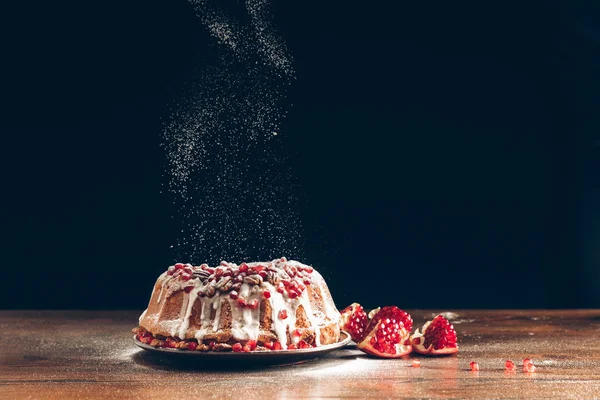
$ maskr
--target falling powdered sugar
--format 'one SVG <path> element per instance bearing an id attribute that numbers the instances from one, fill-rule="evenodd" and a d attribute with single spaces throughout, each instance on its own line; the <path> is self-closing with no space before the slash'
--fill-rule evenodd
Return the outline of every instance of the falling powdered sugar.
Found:
<path id="1" fill-rule="evenodd" d="M 174 257 L 180 260 L 199 260 L 217 262 L 223 259 L 275 258 L 284 254 L 290 257 L 301 257 L 301 225 L 297 212 L 299 192 L 290 167 L 281 126 L 286 114 L 286 98 L 295 76 L 292 59 L 283 41 L 273 28 L 267 0 L 247 0 L 243 5 L 243 21 L 234 11 L 226 9 L 222 2 L 203 0 L 190 0 L 199 19 L 216 42 L 189 83 L 185 94 L 176 101 L 169 120 L 165 124 L 162 147 L 166 150 L 167 163 L 166 192 L 172 200 L 173 214 L 178 233 L 174 247 Z"/>

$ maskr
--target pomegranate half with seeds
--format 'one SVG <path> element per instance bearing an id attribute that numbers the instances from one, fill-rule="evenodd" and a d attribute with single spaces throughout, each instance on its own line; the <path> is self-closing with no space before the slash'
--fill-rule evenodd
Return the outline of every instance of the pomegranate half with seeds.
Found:
<path id="1" fill-rule="evenodd" d="M 367 315 L 361 305 L 357 303 L 353 303 L 341 311 L 340 328 L 349 333 L 354 342 L 359 343 L 365 335 L 365 329 L 369 322 Z"/>
<path id="2" fill-rule="evenodd" d="M 373 326 L 369 323 L 366 335 L 362 341 L 357 344 L 357 348 L 371 355 L 383 358 L 398 358 L 409 354 L 412 350 L 409 340 L 409 332 L 405 327 L 403 322 L 397 319 L 393 317 L 384 317 L 377 320 Z"/>
<path id="3" fill-rule="evenodd" d="M 447 355 L 457 353 L 458 351 L 456 331 L 447 319 L 440 314 L 431 321 L 426 322 L 422 327 L 421 332 L 417 329 L 415 333 L 410 336 L 410 342 L 415 352 L 428 355 Z"/>
<path id="4" fill-rule="evenodd" d="M 375 309 L 370 312 L 368 316 L 369 318 L 369 324 L 366 329 L 366 331 L 371 331 L 374 327 L 381 319 L 390 318 L 402 323 L 404 327 L 409 333 L 412 329 L 413 325 L 413 321 L 411 316 L 406 312 L 402 310 L 395 306 L 387 306 Z"/>

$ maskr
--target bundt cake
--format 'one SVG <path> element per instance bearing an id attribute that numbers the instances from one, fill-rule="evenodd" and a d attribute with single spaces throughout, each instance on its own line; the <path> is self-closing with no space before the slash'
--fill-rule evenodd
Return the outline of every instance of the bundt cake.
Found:
<path id="1" fill-rule="evenodd" d="M 321 275 L 311 267 L 298 262 L 282 258 L 269 262 L 257 262 L 236 264 L 225 262 L 214 268 L 207 265 L 176 264 L 160 275 L 154 287 L 148 307 L 139 318 L 139 327 L 134 329 L 138 340 L 153 346 L 206 351 L 230 351 L 279 350 L 315 347 L 338 342 L 340 335 L 338 322 L 340 317 L 327 286 Z"/>

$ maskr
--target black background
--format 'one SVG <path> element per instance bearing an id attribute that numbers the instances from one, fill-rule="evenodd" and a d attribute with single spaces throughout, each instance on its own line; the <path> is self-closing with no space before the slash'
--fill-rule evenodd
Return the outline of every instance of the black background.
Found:
<path id="1" fill-rule="evenodd" d="M 338 1 L 274 1 L 274 19 L 294 58 L 297 76 L 288 101 L 294 104 L 281 132 L 304 197 L 299 210 L 305 229 L 305 262 L 313 264 L 327 279 L 339 307 L 356 300 L 368 307 L 393 303 L 405 308 L 437 308 L 600 307 L 599 163 L 600 11 L 595 3 L 525 2 L 519 5 L 445 2 L 417 5 Z M 2 95 L 3 225 L 4 231 L 2 308 L 144 308 L 155 278 L 174 261 L 170 248 L 176 229 L 166 197 L 160 193 L 165 157 L 159 145 L 162 125 L 170 104 L 206 57 L 213 41 L 186 1 L 23 4 L 4 11 Z"/>

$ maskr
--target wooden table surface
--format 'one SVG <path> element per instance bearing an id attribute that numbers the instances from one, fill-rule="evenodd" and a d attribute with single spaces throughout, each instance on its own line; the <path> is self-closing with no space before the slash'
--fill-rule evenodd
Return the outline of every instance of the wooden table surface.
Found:
<path id="1" fill-rule="evenodd" d="M 250 399 L 281 398 L 389 398 L 399 397 L 420 398 L 600 398 L 600 310 L 538 311 L 505 311 L 455 311 L 452 320 L 458 334 L 460 353 L 454 356 L 434 358 L 412 356 L 405 359 L 387 360 L 370 358 L 352 347 L 336 351 L 319 359 L 301 364 L 282 367 L 227 369 L 157 357 L 134 346 L 130 329 L 135 326 L 139 312 L 115 311 L 0 311 L 0 398 L 15 399 L 127 398 L 132 399 L 177 398 L 227 398 Z M 524 357 L 532 357 L 538 369 L 533 373 L 525 373 L 519 368 L 513 374 L 504 370 L 505 359 L 511 359 L 520 365 Z M 432 315 L 432 311 L 414 310 L 412 314 L 418 327 Z M 469 363 L 474 360 L 480 364 L 480 372 L 470 372 Z M 421 368 L 411 367 L 411 359 L 421 359 Z"/>

